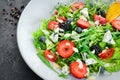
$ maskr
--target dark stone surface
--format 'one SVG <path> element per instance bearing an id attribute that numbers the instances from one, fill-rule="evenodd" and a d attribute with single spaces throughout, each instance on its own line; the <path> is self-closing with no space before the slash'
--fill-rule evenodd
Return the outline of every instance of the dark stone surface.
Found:
<path id="1" fill-rule="evenodd" d="M 0 0 L 0 80 L 42 80 L 41 78 L 36 75 L 36 74 L 32 72 L 30 68 L 27 66 L 22 58 L 18 49 L 17 43 L 16 40 L 16 31 L 17 27 L 16 24 L 14 25 L 14 22 L 16 23 L 16 22 L 18 21 L 13 19 L 15 18 L 10 17 L 9 13 L 11 8 L 16 7 L 20 9 L 22 5 L 27 5 L 27 3 L 31 0 Z M 14 21 L 12 24 L 11 23 L 10 21 L 9 23 L 9 19 Z M 4 14 L 3 11 L 6 11 Z M 4 9 L 6 10 L 3 10 Z"/>

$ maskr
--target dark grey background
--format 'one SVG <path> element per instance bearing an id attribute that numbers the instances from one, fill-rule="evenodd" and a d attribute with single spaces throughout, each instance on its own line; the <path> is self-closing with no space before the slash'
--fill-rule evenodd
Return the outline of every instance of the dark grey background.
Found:
<path id="1" fill-rule="evenodd" d="M 25 63 L 21 56 L 19 51 L 18 48 L 16 40 L 16 32 L 17 26 L 13 24 L 12 25 L 9 21 L 10 18 L 11 19 L 15 20 L 9 15 L 10 10 L 12 7 L 16 7 L 20 9 L 21 6 L 23 5 L 27 5 L 27 3 L 31 0 L 0 0 L 0 80 L 42 80 L 42 79 L 38 77 L 35 73 L 33 73 Z M 3 9 L 5 9 L 7 14 L 3 14 Z M 5 18 L 9 19 L 7 20 L 6 22 Z M 15 22 L 17 22 L 16 19 Z M 12 2 L 12 6 L 11 4 Z"/>

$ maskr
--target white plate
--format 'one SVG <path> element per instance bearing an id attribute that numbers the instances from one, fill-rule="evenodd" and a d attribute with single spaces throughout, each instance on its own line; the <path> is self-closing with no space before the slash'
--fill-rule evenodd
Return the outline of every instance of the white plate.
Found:
<path id="1" fill-rule="evenodd" d="M 50 15 L 51 12 L 55 5 L 59 2 L 64 3 L 62 2 L 66 3 L 72 0 L 32 0 L 27 6 L 24 10 L 19 21 L 17 31 L 17 39 L 19 48 L 22 56 L 25 61 L 30 68 L 39 76 L 46 80 L 64 80 L 61 78 L 54 72 L 50 69 L 40 60 L 36 54 L 37 54 L 37 52 L 33 44 L 33 40 L 32 33 L 40 27 L 40 20 L 43 19 L 47 19 Z M 99 77 L 99 79 L 97 80 L 119 80 L 120 76 L 119 78 L 120 72 L 116 72 L 118 73 L 115 73 L 111 76 L 103 76 Z M 71 77 L 69 77 L 69 80 L 73 80 L 73 78 Z"/>

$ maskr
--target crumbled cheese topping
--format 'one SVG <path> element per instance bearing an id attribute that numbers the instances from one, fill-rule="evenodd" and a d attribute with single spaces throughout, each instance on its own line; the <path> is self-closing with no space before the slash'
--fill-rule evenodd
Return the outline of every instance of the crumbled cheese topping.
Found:
<path id="1" fill-rule="evenodd" d="M 71 34 L 67 33 L 63 36 L 66 37 L 70 37 L 70 35 Z"/>
<path id="2" fill-rule="evenodd" d="M 69 46 L 70 46 L 70 43 L 67 42 L 66 45 Z"/>
<path id="3" fill-rule="evenodd" d="M 88 12 L 88 8 L 84 8 L 81 10 L 81 14 L 82 13 L 84 17 L 89 18 Z"/>
<path id="4" fill-rule="evenodd" d="M 53 58 L 53 56 L 51 55 L 46 55 L 50 58 Z"/>
<path id="5" fill-rule="evenodd" d="M 50 38 L 53 42 L 57 42 L 58 40 L 58 34 L 57 33 L 53 33 L 50 37 Z"/>
<path id="6" fill-rule="evenodd" d="M 69 68 L 66 64 L 64 67 L 63 65 L 61 72 L 65 74 L 66 75 L 68 75 L 70 73 Z"/>
<path id="7" fill-rule="evenodd" d="M 97 20 L 95 22 L 96 27 L 97 26 L 101 23 Z"/>
<path id="8" fill-rule="evenodd" d="M 79 52 L 77 48 L 73 47 L 74 52 Z"/>
<path id="9" fill-rule="evenodd" d="M 81 60 L 79 59 L 77 59 L 77 61 L 79 64 L 79 66 L 78 66 L 80 69 L 83 68 L 83 65 Z"/>
<path id="10" fill-rule="evenodd" d="M 80 16 L 80 19 L 82 19 L 86 21 L 87 21 L 86 17 L 82 16 Z"/>
<path id="11" fill-rule="evenodd" d="M 93 50 L 92 53 L 95 54 L 95 50 Z"/>
<path id="12" fill-rule="evenodd" d="M 74 39 L 79 39 L 80 37 L 80 36 L 77 32 L 73 31 L 72 30 L 71 38 Z"/>
<path id="13" fill-rule="evenodd" d="M 42 30 L 43 33 L 47 35 L 50 33 L 46 30 Z"/>
<path id="14" fill-rule="evenodd" d="M 89 65 L 97 63 L 95 59 L 91 58 L 87 59 L 86 59 L 85 63 L 87 64 L 85 65 Z"/>
<path id="15" fill-rule="evenodd" d="M 110 30 L 108 30 L 105 34 L 103 40 L 103 42 L 112 43 L 110 44 L 115 44 L 115 42 L 113 38 L 112 37 Z"/>

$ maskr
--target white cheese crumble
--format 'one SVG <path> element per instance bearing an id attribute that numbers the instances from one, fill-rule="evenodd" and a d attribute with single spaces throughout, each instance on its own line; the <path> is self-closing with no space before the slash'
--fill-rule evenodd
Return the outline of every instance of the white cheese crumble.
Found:
<path id="1" fill-rule="evenodd" d="M 71 37 L 71 38 L 76 40 L 80 38 L 80 36 L 77 32 L 73 31 L 72 30 Z"/>
<path id="2" fill-rule="evenodd" d="M 80 69 L 83 68 L 83 65 L 81 60 L 79 59 L 77 59 L 77 61 L 79 64 L 79 66 L 78 66 Z"/>
<path id="3" fill-rule="evenodd" d="M 77 48 L 73 47 L 73 51 L 75 52 L 79 52 Z"/>
<path id="4" fill-rule="evenodd" d="M 70 73 L 69 68 L 66 64 L 64 67 L 63 65 L 61 72 L 65 74 L 66 75 L 68 75 Z"/>
<path id="5" fill-rule="evenodd" d="M 58 34 L 57 33 L 53 33 L 50 37 L 50 38 L 53 42 L 57 42 L 58 40 Z"/>
<path id="6" fill-rule="evenodd" d="M 115 44 L 115 42 L 113 38 L 112 37 L 110 30 L 108 30 L 105 34 L 103 40 L 103 42 L 112 43 L 110 44 Z"/>
<path id="7" fill-rule="evenodd" d="M 84 29 L 81 31 L 86 32 L 88 31 L 88 29 Z"/>
<path id="8" fill-rule="evenodd" d="M 47 55 L 48 57 L 52 59 L 54 57 L 51 55 Z"/>
<path id="9" fill-rule="evenodd" d="M 54 31 L 55 33 L 59 33 L 59 28 L 55 28 Z"/>
<path id="10" fill-rule="evenodd" d="M 70 46 L 70 43 L 67 42 L 66 45 L 69 46 Z"/>
<path id="11" fill-rule="evenodd" d="M 96 20 L 95 23 L 96 27 L 97 26 L 100 24 L 98 20 Z"/>
<path id="12" fill-rule="evenodd" d="M 47 35 L 50 33 L 46 30 L 42 30 L 43 33 Z"/>
<path id="13" fill-rule="evenodd" d="M 89 18 L 88 12 L 88 8 L 84 8 L 81 10 L 81 14 L 82 13 L 84 17 Z"/>
<path id="14" fill-rule="evenodd" d="M 63 36 L 67 38 L 68 37 L 70 37 L 70 35 L 71 34 L 67 33 Z"/>
<path id="15" fill-rule="evenodd" d="M 82 16 L 80 16 L 80 19 L 82 19 L 86 21 L 87 21 L 86 17 Z"/>
<path id="16" fill-rule="evenodd" d="M 53 41 L 50 41 L 48 38 L 45 42 L 48 50 L 49 48 L 50 50 L 51 46 L 55 45 L 51 42 Z"/>
<path id="17" fill-rule="evenodd" d="M 92 53 L 95 54 L 95 50 L 93 50 Z"/>
<path id="18" fill-rule="evenodd" d="M 85 63 L 87 64 L 85 65 L 89 65 L 97 63 L 95 59 L 91 58 L 87 59 L 86 59 Z"/>

